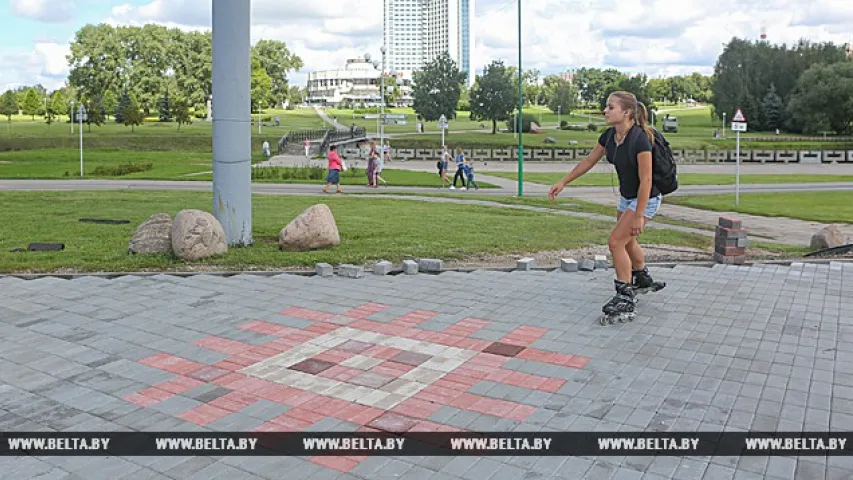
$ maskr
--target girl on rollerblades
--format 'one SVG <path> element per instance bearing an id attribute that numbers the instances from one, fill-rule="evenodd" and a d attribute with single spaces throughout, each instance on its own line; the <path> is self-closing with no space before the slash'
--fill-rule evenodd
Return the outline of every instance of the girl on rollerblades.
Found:
<path id="1" fill-rule="evenodd" d="M 564 178 L 550 188 L 549 197 L 553 201 L 568 184 L 586 173 L 604 157 L 615 167 L 618 178 L 621 197 L 617 209 L 617 222 L 609 237 L 608 246 L 612 256 L 616 277 L 614 283 L 616 294 L 602 309 L 601 324 L 634 320 L 635 294 L 660 290 L 665 284 L 653 281 L 645 265 L 644 253 L 637 240 L 647 221 L 655 216 L 661 204 L 662 195 L 653 183 L 653 169 L 652 146 L 654 142 L 654 134 L 651 126 L 647 125 L 647 109 L 631 92 L 617 91 L 609 95 L 604 112 L 605 121 L 611 126 L 602 133 L 594 150 Z"/>

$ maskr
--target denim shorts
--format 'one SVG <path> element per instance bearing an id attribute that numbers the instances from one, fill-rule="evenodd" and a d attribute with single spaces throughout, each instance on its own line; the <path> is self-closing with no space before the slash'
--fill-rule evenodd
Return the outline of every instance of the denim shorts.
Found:
<path id="1" fill-rule="evenodd" d="M 662 199 L 661 195 L 649 199 L 643 216 L 649 219 L 654 217 L 660 207 Z M 636 213 L 637 203 L 637 199 L 635 198 L 630 200 L 620 196 L 620 201 L 616 211 L 621 212 L 625 212 L 626 210 L 630 210 Z"/>
<path id="2" fill-rule="evenodd" d="M 329 170 L 326 180 L 327 183 L 335 184 L 339 184 L 340 182 L 340 170 L 334 169 L 333 170 Z"/>

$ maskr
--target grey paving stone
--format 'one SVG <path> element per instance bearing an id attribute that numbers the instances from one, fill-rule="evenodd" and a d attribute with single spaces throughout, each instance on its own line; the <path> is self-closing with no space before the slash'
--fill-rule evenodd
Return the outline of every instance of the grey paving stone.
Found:
<path id="1" fill-rule="evenodd" d="M 459 477 L 468 478 L 465 474 L 477 463 L 479 457 L 469 456 L 459 456 L 454 458 L 443 467 L 439 472 L 457 476 Z M 382 469 L 382 474 L 386 475 L 386 470 Z"/>
<path id="2" fill-rule="evenodd" d="M 240 413 L 255 418 L 266 421 L 279 416 L 287 412 L 292 407 L 263 399 L 261 399 L 256 402 L 240 410 Z"/>

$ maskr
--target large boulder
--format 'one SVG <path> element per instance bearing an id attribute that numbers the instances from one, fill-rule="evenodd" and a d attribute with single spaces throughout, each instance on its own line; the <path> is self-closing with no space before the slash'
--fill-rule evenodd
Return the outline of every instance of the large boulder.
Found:
<path id="1" fill-rule="evenodd" d="M 558 142 L 552 137 L 546 137 L 543 141 L 543 143 L 550 144 L 555 144 Z"/>
<path id="2" fill-rule="evenodd" d="M 188 209 L 179 212 L 176 216 L 171 228 L 172 248 L 175 255 L 182 259 L 193 261 L 227 253 L 227 244 L 225 232 L 219 221 L 210 213 L 198 210 Z"/>
<path id="3" fill-rule="evenodd" d="M 310 207 L 303 212 L 282 229 L 279 236 L 279 243 L 281 250 L 294 251 L 302 251 L 333 247 L 340 244 L 340 235 L 333 214 L 326 204 L 318 204 Z"/>
<path id="4" fill-rule="evenodd" d="M 837 225 L 829 225 L 817 231 L 811 238 L 810 247 L 813 251 L 837 247 L 845 244 L 845 236 Z"/>
<path id="5" fill-rule="evenodd" d="M 153 215 L 146 221 L 137 227 L 128 246 L 128 252 L 136 254 L 171 253 L 172 249 L 171 233 L 172 227 L 172 220 L 170 215 L 166 213 L 158 213 Z"/>

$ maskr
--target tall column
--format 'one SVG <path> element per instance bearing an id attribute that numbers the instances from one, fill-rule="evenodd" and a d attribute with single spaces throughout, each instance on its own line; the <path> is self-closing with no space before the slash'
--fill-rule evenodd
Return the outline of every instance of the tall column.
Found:
<path id="1" fill-rule="evenodd" d="M 222 225 L 229 245 L 245 246 L 252 244 L 251 147 L 250 73 L 250 0 L 212 0 L 212 40 L 213 166 L 213 213 Z"/>

